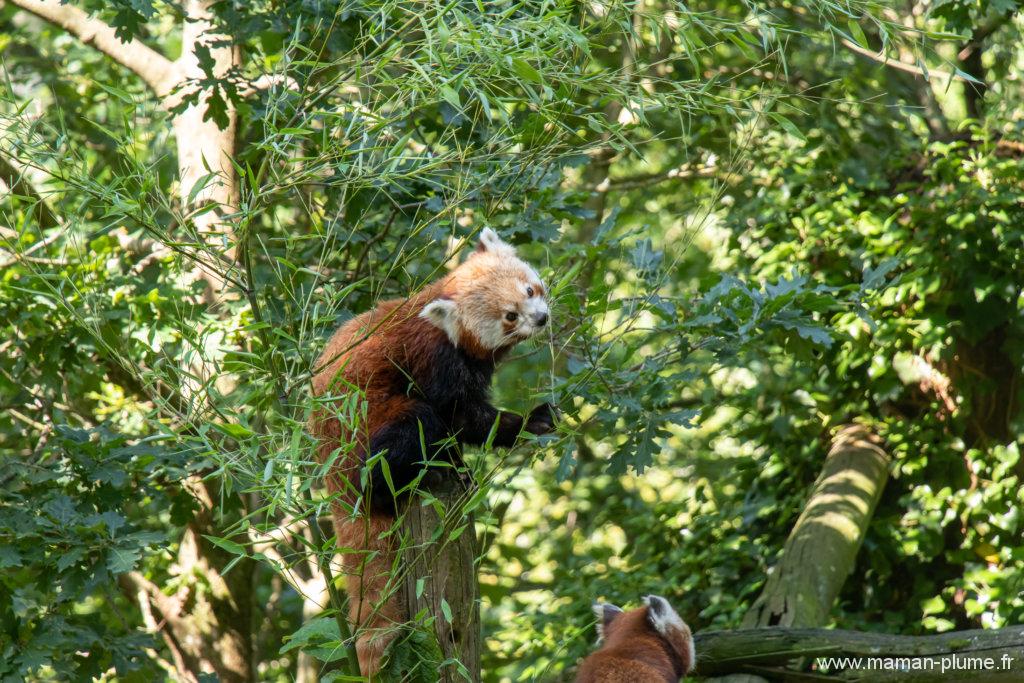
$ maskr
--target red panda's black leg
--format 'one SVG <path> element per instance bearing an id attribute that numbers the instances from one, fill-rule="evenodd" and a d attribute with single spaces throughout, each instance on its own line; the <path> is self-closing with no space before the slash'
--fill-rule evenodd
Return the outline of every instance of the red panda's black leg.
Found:
<path id="1" fill-rule="evenodd" d="M 392 485 L 395 492 L 400 491 L 418 478 L 432 461 L 447 461 L 457 465 L 462 462 L 456 445 L 452 443 L 442 422 L 431 408 L 424 404 L 418 404 L 407 414 L 375 432 L 370 439 L 370 454 L 385 452 L 384 459 L 387 463 Z M 394 513 L 396 502 L 393 492 L 384 475 L 384 468 L 375 463 L 370 472 L 369 489 L 371 507 L 376 511 Z"/>
<path id="2" fill-rule="evenodd" d="M 492 446 L 506 448 L 513 446 L 523 431 L 535 434 L 546 434 L 554 430 L 554 409 L 548 404 L 542 404 L 533 409 L 526 419 L 516 414 L 505 411 L 500 411 L 485 403 L 477 406 L 467 408 L 460 417 L 460 425 L 459 438 L 460 442 L 472 445 L 480 445 L 486 442 L 493 426 L 498 422 Z"/>
<path id="3" fill-rule="evenodd" d="M 460 407 L 456 415 L 456 431 L 460 442 L 471 445 L 481 445 L 486 442 L 491 431 L 497 421 L 496 431 L 491 445 L 498 447 L 511 447 L 523 428 L 523 420 L 521 416 L 505 411 L 499 411 L 485 402 L 477 404 L 468 404 Z"/>

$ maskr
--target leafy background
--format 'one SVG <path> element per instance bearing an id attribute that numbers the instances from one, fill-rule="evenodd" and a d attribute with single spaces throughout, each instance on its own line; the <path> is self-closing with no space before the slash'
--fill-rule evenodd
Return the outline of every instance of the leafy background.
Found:
<path id="1" fill-rule="evenodd" d="M 734 627 L 758 592 L 814 480 L 834 429 L 856 420 L 884 437 L 894 472 L 833 616 L 836 626 L 910 634 L 1020 623 L 1024 615 L 1024 541 L 1020 516 L 1021 216 L 1020 20 L 1017 2 L 672 3 L 456 2 L 440 5 L 317 2 L 211 3 L 212 24 L 243 56 L 230 73 L 214 73 L 212 44 L 198 50 L 204 92 L 167 109 L 129 70 L 11 2 L 0 7 L 2 171 L 0 255 L 0 673 L 8 680 L 148 679 L 174 675 L 173 646 L 161 632 L 160 614 L 213 619 L 225 593 L 234 604 L 232 635 L 247 643 L 252 679 L 281 680 L 336 671 L 338 631 L 288 582 L 288 567 L 312 580 L 302 562 L 325 549 L 313 535 L 273 552 L 259 534 L 306 517 L 323 498 L 306 431 L 311 363 L 334 326 L 383 298 L 401 295 L 431 280 L 483 225 L 496 228 L 538 266 L 550 288 L 555 320 L 548 338 L 522 347 L 497 375 L 496 403 L 523 411 L 539 400 L 556 401 L 566 417 L 556 438 L 504 453 L 478 453 L 471 460 L 485 492 L 476 513 L 486 548 L 481 562 L 486 680 L 566 680 L 593 642 L 591 600 L 636 604 L 645 593 L 664 594 L 696 629 Z M 214 176 L 181 187 L 171 119 L 192 104 L 219 126 L 236 114 L 238 201 L 211 236 L 197 228 L 208 208 L 195 203 Z M 118 0 L 74 5 L 174 59 L 182 49 L 182 5 Z M 197 260 L 223 277 L 213 301 L 195 270 Z"/>

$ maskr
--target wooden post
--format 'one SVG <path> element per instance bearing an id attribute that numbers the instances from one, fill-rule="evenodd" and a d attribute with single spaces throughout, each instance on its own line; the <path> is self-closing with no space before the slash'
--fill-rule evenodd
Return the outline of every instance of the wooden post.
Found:
<path id="1" fill-rule="evenodd" d="M 433 617 L 433 628 L 445 660 L 457 660 L 462 665 L 450 664 L 439 671 L 437 680 L 441 683 L 480 682 L 480 653 L 482 638 L 476 562 L 478 547 L 473 514 L 464 514 L 460 508 L 468 493 L 465 485 L 456 478 L 446 478 L 444 482 L 413 498 L 406 511 L 403 522 L 403 535 L 406 540 L 401 556 L 404 569 L 403 598 L 410 619 Z"/>

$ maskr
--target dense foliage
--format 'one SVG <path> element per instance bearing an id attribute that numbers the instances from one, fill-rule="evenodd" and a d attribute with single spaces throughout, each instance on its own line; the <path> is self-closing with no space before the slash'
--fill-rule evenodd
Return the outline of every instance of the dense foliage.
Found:
<path id="1" fill-rule="evenodd" d="M 634 604 L 646 593 L 665 594 L 695 628 L 735 627 L 759 591 L 818 472 L 834 429 L 858 421 L 881 435 L 894 459 L 892 477 L 833 617 L 837 625 L 899 634 L 1004 626 L 1024 619 L 1024 546 L 1020 479 L 1022 248 L 1019 15 L 1016 2 L 671 3 L 457 2 L 444 4 L 297 2 L 53 2 L 52 6 L 110 26 L 125 54 L 113 56 L 18 1 L 0 6 L 4 77 L 0 113 L 0 671 L 5 680 L 142 679 L 200 671 L 223 680 L 284 680 L 343 675 L 345 656 L 329 580 L 331 545 L 321 476 L 307 432 L 312 363 L 333 327 L 384 298 L 402 295 L 437 277 L 486 225 L 515 242 L 548 283 L 555 321 L 547 339 L 524 346 L 498 372 L 495 403 L 518 411 L 548 399 L 564 413 L 558 434 L 507 452 L 481 451 L 469 458 L 482 492 L 469 502 L 481 537 L 485 680 L 567 680 L 593 641 L 592 599 Z M 195 57 L 183 81 L 148 79 L 125 61 L 142 46 L 168 58 Z M 436 653 L 412 631 L 408 642 L 436 667 Z M 182 163 L 191 146 L 206 155 L 199 169 Z"/>

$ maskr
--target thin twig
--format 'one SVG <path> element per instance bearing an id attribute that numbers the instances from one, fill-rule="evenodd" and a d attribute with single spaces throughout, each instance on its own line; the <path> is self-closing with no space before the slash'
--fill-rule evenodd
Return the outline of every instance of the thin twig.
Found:
<path id="1" fill-rule="evenodd" d="M 925 70 L 917 66 L 905 63 L 896 59 L 891 58 L 883 52 L 875 53 L 845 38 L 840 40 L 844 46 L 862 56 L 888 67 L 906 72 L 928 80 L 935 78 L 946 80 L 952 79 L 962 82 L 971 82 L 971 79 L 966 78 L 961 75 L 937 69 L 931 69 Z"/>

